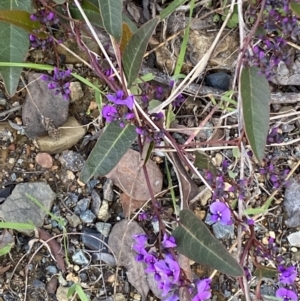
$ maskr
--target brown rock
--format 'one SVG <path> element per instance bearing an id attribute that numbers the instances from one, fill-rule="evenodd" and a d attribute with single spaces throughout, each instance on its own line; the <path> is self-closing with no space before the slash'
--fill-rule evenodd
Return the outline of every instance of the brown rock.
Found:
<path id="1" fill-rule="evenodd" d="M 51 156 L 47 153 L 39 153 L 36 155 L 35 162 L 38 164 L 42 167 L 48 169 L 50 169 L 53 165 L 53 160 Z"/>
<path id="2" fill-rule="evenodd" d="M 58 139 L 54 139 L 48 136 L 44 136 L 37 138 L 37 143 L 41 151 L 51 154 L 61 153 L 62 151 L 70 149 L 73 146 L 84 136 L 86 132 L 86 128 L 81 126 L 79 122 L 73 117 L 69 117 L 67 121 L 63 126 L 64 128 L 60 128 L 60 136 Z"/>

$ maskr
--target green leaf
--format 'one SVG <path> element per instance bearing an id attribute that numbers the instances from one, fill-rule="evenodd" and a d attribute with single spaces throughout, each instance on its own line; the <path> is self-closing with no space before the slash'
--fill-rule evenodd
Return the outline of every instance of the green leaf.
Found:
<path id="1" fill-rule="evenodd" d="M 9 244 L 1 248 L 0 249 L 0 256 L 1 256 L 5 255 L 9 253 L 13 245 L 12 243 Z"/>
<path id="2" fill-rule="evenodd" d="M 210 157 L 203 152 L 197 151 L 196 150 L 195 157 L 196 155 L 195 162 L 196 163 L 194 163 L 197 168 L 201 170 L 205 170 L 209 171 L 214 175 L 216 175 L 217 171 L 217 169 L 211 161 Z"/>
<path id="3" fill-rule="evenodd" d="M 175 237 L 177 245 L 177 251 L 192 260 L 201 264 L 204 264 L 221 272 L 236 277 L 243 276 L 243 269 L 227 250 L 211 233 L 203 222 L 195 216 L 191 210 L 184 209 L 180 213 L 180 225 L 173 231 L 172 235 Z"/>
<path id="4" fill-rule="evenodd" d="M 89 1 L 85 0 L 84 0 L 81 2 L 81 6 L 87 17 L 91 23 L 92 24 L 101 27 L 103 27 L 103 22 L 102 17 L 100 13 L 99 9 L 97 5 L 95 5 Z M 70 5 L 69 7 L 71 14 L 74 19 L 80 20 L 84 20 L 80 12 L 76 6 Z"/>
<path id="5" fill-rule="evenodd" d="M 266 144 L 267 134 L 268 136 L 269 123 L 270 107 L 269 105 L 271 97 L 270 90 L 268 82 L 264 76 L 259 74 L 259 69 L 256 67 L 246 67 L 242 69 L 241 80 L 241 87 L 240 87 L 242 99 L 242 103 L 246 134 L 254 154 L 258 161 L 262 161 Z"/>
<path id="6" fill-rule="evenodd" d="M 180 48 L 180 52 L 178 56 L 175 68 L 174 74 L 176 75 L 180 74 L 180 72 L 184 63 L 184 60 L 186 52 L 188 42 L 189 38 L 189 34 L 190 26 L 192 18 L 193 10 L 194 10 L 195 0 L 191 0 L 193 1 L 190 1 L 190 6 L 189 23 L 187 27 L 185 28 L 184 35 Z"/>
<path id="7" fill-rule="evenodd" d="M 30 20 L 30 13 L 25 11 L 19 10 L 0 10 L 0 21 L 3 21 L 9 24 L 11 24 L 19 27 L 25 30 L 30 33 L 33 33 L 34 30 L 38 30 L 41 26 L 39 22 Z"/>
<path id="8" fill-rule="evenodd" d="M 159 14 L 160 20 L 166 19 L 165 18 L 172 13 L 180 6 L 187 1 L 185 0 L 175 0 L 170 3 L 172 4 L 169 4 L 166 8 L 161 11 L 160 16 Z"/>
<path id="9" fill-rule="evenodd" d="M 133 34 L 126 47 L 124 51 L 122 60 L 125 73 L 127 78 L 128 84 L 129 89 L 138 76 L 144 54 L 148 44 L 150 38 L 160 18 L 157 17 L 151 20 L 150 20 L 141 27 Z"/>
<path id="10" fill-rule="evenodd" d="M 29 45 L 29 36 L 28 32 L 24 29 L 8 23 L 0 21 L 0 61 L 5 62 L 23 62 L 27 56 Z M 8 67 L 0 67 L 0 73 L 2 78 L 4 82 L 5 88 L 7 92 L 12 97 L 16 91 L 19 81 L 20 76 L 22 71 L 21 67 L 16 68 Z M 0 10 L 7 10 L 8 15 L 10 12 L 8 11 L 18 10 L 22 10 L 29 13 L 31 12 L 31 0 L 18 1 L 8 0 L 0 0 Z"/>
<path id="11" fill-rule="evenodd" d="M 259 278 L 277 278 L 279 273 L 277 269 L 275 268 L 263 266 L 260 265 L 255 271 L 254 274 L 254 276 L 257 276 Z"/>
<path id="12" fill-rule="evenodd" d="M 67 294 L 68 299 L 69 298 L 75 293 L 76 287 L 76 283 L 73 284 L 73 285 L 69 287 Z"/>
<path id="13" fill-rule="evenodd" d="M 97 142 L 86 162 L 80 176 L 80 180 L 86 184 L 93 176 L 103 176 L 110 172 L 117 164 L 130 147 L 132 143 L 136 138 L 137 135 L 135 131 L 135 127 L 131 125 L 127 125 L 123 128 L 121 128 L 118 121 L 108 124 L 104 132 Z"/>
<path id="14" fill-rule="evenodd" d="M 300 3 L 295 1 L 291 1 L 293 2 L 290 2 L 290 7 L 294 14 L 298 17 L 300 17 Z"/>
<path id="15" fill-rule="evenodd" d="M 5 222 L 0 222 L 0 229 L 2 228 L 6 229 L 23 230 L 34 230 L 36 229 L 35 225 L 27 223 L 23 223 Z"/>
<path id="16" fill-rule="evenodd" d="M 103 21 L 103 25 L 105 29 L 117 42 L 121 42 L 122 32 L 122 16 L 123 4 L 122 0 L 99 0 L 99 6 Z"/>

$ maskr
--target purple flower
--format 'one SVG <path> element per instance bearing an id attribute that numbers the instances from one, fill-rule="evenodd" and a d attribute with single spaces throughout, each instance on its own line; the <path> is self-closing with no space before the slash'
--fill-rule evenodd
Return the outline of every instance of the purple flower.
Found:
<path id="1" fill-rule="evenodd" d="M 146 235 L 144 234 L 136 234 L 138 235 L 133 235 L 134 240 L 135 238 L 136 243 L 142 246 L 146 246 L 144 245 L 146 244 L 148 239 Z"/>
<path id="2" fill-rule="evenodd" d="M 158 286 L 162 291 L 162 296 L 164 297 L 168 295 L 172 288 L 172 284 L 168 278 L 166 276 L 165 279 L 162 281 L 160 281 Z"/>
<path id="3" fill-rule="evenodd" d="M 179 279 L 180 273 L 180 268 L 178 262 L 173 259 L 171 254 L 167 254 L 164 260 L 160 260 L 155 263 L 154 265 L 157 272 L 166 277 L 162 277 L 162 278 L 169 277 L 167 278 L 172 277 L 172 283 L 177 283 Z"/>
<path id="4" fill-rule="evenodd" d="M 110 94 L 106 95 L 107 99 L 112 102 L 119 105 L 126 105 L 131 111 L 133 108 L 134 103 L 134 99 L 133 95 L 131 95 L 126 98 L 124 98 L 124 93 L 122 90 L 118 90 L 115 96 Z"/>
<path id="5" fill-rule="evenodd" d="M 279 274 L 279 281 L 284 284 L 293 284 L 296 278 L 297 274 L 296 270 L 294 266 L 286 267 L 281 265 L 280 264 L 278 268 Z"/>
<path id="6" fill-rule="evenodd" d="M 211 220 L 214 222 L 218 222 L 218 221 L 225 225 L 227 225 L 231 220 L 231 213 L 229 208 L 222 202 L 215 202 L 210 205 L 211 216 Z"/>
<path id="7" fill-rule="evenodd" d="M 154 272 L 155 274 L 156 270 L 155 267 L 155 263 L 158 261 L 156 257 L 152 254 L 147 254 L 144 259 L 145 263 L 148 265 L 146 270 L 144 271 L 147 273 L 152 273 Z"/>
<path id="8" fill-rule="evenodd" d="M 137 126 L 135 130 L 136 132 L 136 133 L 140 135 L 144 135 L 145 131 L 144 129 L 138 127 Z"/>
<path id="9" fill-rule="evenodd" d="M 281 298 L 284 301 L 288 301 L 292 300 L 293 301 L 297 301 L 298 299 L 296 293 L 294 291 L 286 289 L 287 288 L 279 288 L 276 292 L 276 296 L 277 298 Z"/>
<path id="10" fill-rule="evenodd" d="M 125 118 L 127 120 L 129 120 L 134 119 L 135 115 L 134 113 L 126 113 Z"/>
<path id="11" fill-rule="evenodd" d="M 162 244 L 164 248 L 173 248 L 177 246 L 176 241 L 175 243 L 175 238 L 173 236 L 169 236 L 166 232 L 163 237 L 163 239 Z"/>
<path id="12" fill-rule="evenodd" d="M 197 292 L 196 296 L 191 300 L 193 301 L 200 301 L 208 299 L 211 297 L 210 287 L 211 279 L 204 279 L 197 282 Z"/>
<path id="13" fill-rule="evenodd" d="M 106 106 L 103 106 L 102 110 L 102 114 L 104 118 L 105 118 L 107 122 L 110 122 L 116 120 L 118 118 L 118 114 L 116 108 L 112 106 L 108 105 L 104 105 Z"/>

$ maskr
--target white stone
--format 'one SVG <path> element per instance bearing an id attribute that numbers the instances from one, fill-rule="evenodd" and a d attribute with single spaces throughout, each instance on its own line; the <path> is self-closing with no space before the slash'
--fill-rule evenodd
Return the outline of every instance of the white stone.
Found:
<path id="1" fill-rule="evenodd" d="M 290 244 L 295 247 L 300 247 L 300 231 L 296 232 L 295 232 L 289 235 L 287 238 Z"/>

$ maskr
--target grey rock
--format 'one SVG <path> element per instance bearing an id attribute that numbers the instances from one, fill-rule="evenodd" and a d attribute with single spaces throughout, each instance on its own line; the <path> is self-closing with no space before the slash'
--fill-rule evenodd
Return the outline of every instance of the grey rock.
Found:
<path id="1" fill-rule="evenodd" d="M 108 223 L 99 222 L 95 224 L 95 225 L 97 229 L 103 236 L 108 237 L 110 230 L 112 225 Z"/>
<path id="2" fill-rule="evenodd" d="M 260 290 L 261 295 L 263 296 L 265 300 L 273 300 L 275 299 L 271 297 L 274 296 L 275 296 L 275 292 L 276 290 L 274 285 L 261 285 Z"/>
<path id="3" fill-rule="evenodd" d="M 103 252 L 107 252 L 107 247 L 103 244 L 103 240 L 105 243 L 107 240 L 102 234 L 97 231 L 93 229 L 88 228 L 84 228 L 83 230 L 82 237 L 82 241 L 86 248 L 93 250 L 98 250 Z"/>
<path id="4" fill-rule="evenodd" d="M 56 266 L 51 265 L 46 268 L 47 273 L 51 276 L 59 272 L 58 271 L 58 270 Z"/>
<path id="5" fill-rule="evenodd" d="M 108 178 L 105 182 L 103 186 L 103 196 L 104 200 L 109 201 L 113 201 L 113 182 L 112 180 Z"/>
<path id="6" fill-rule="evenodd" d="M 44 283 L 41 281 L 37 279 L 34 279 L 32 285 L 33 283 L 33 286 L 35 289 L 44 288 L 46 287 L 45 283 Z"/>
<path id="7" fill-rule="evenodd" d="M 80 214 L 80 219 L 85 223 L 92 223 L 94 220 L 96 216 L 93 214 L 91 210 L 88 210 Z"/>
<path id="8" fill-rule="evenodd" d="M 300 231 L 292 233 L 287 237 L 287 238 L 289 242 L 292 245 L 290 246 L 300 247 Z"/>
<path id="9" fill-rule="evenodd" d="M 52 154 L 60 153 L 71 148 L 73 146 L 84 136 L 86 132 L 86 128 L 81 126 L 81 124 L 73 117 L 69 117 L 66 123 L 63 124 L 63 128 L 60 129 L 60 135 L 56 140 L 48 136 L 44 136 L 38 137 L 36 141 L 40 151 L 45 152 Z"/>
<path id="10" fill-rule="evenodd" d="M 7 222 L 15 222 L 28 223 L 32 222 L 36 227 L 41 227 L 44 223 L 44 219 L 47 213 L 43 210 L 27 197 L 26 194 L 31 196 L 38 200 L 40 204 L 46 208 L 46 210 L 50 211 L 54 201 L 56 195 L 51 189 L 49 185 L 43 182 L 36 182 L 34 183 L 24 183 L 18 184 L 12 192 L 10 196 L 6 199 L 4 203 L 0 205 L 0 218 Z M 27 235 L 31 235 L 34 231 L 22 230 L 18 230 L 18 231 Z"/>
<path id="11" fill-rule="evenodd" d="M 102 201 L 101 203 L 101 199 L 99 195 L 94 188 L 93 190 L 92 188 L 91 195 L 92 199 L 91 206 L 91 211 L 97 216 L 99 212 L 100 208 Z"/>
<path id="12" fill-rule="evenodd" d="M 229 89 L 230 80 L 231 76 L 224 72 L 218 72 L 216 73 L 210 74 L 205 77 L 206 82 L 207 86 L 208 86 L 220 89 L 226 91 L 230 90 Z"/>
<path id="13" fill-rule="evenodd" d="M 81 171 L 84 165 L 85 161 L 82 155 L 73 151 L 65 150 L 59 158 L 59 160 L 63 167 L 68 170 L 75 172 Z"/>
<path id="14" fill-rule="evenodd" d="M 69 101 L 64 100 L 61 94 L 54 95 L 55 91 L 47 88 L 48 82 L 40 79 L 41 75 L 40 73 L 31 73 L 28 77 L 28 86 L 29 92 L 26 97 L 25 103 L 22 110 L 22 117 L 23 123 L 26 127 L 25 131 L 26 135 L 30 138 L 35 138 L 47 134 L 47 130 L 44 125 L 42 121 L 42 116 L 49 118 L 53 121 L 53 123 L 56 128 L 63 125 L 67 121 L 69 109 Z"/>
<path id="15" fill-rule="evenodd" d="M 75 228 L 82 223 L 81 222 L 81 221 L 79 217 L 75 214 L 67 216 L 66 217 L 70 226 Z"/>
<path id="16" fill-rule="evenodd" d="M 217 239 L 221 239 L 234 238 L 234 225 L 224 225 L 218 222 L 212 225 L 213 232 L 214 234 Z"/>
<path id="17" fill-rule="evenodd" d="M 76 252 L 72 255 L 72 259 L 74 262 L 75 263 L 79 265 L 86 265 L 90 262 L 89 261 L 84 254 L 82 250 L 76 250 Z"/>
<path id="18" fill-rule="evenodd" d="M 102 261 L 111 266 L 116 266 L 116 261 L 114 257 L 115 256 L 111 256 L 113 255 L 106 253 L 101 252 L 97 253 L 94 253 L 92 258 L 95 260 L 97 260 Z"/>
<path id="19" fill-rule="evenodd" d="M 74 209 L 74 213 L 78 215 L 79 215 L 85 212 L 88 208 L 90 201 L 88 198 L 84 198 L 80 200 L 77 204 Z"/>
<path id="20" fill-rule="evenodd" d="M 283 201 L 284 208 L 286 212 L 287 218 L 285 222 L 288 227 L 296 227 L 300 226 L 300 197 L 299 199 L 300 191 L 300 177 L 298 176 L 291 180 L 290 181 L 290 186 L 289 184 L 285 191 L 284 203 Z"/>
<path id="21" fill-rule="evenodd" d="M 80 279 L 82 282 L 86 282 L 88 279 L 88 277 L 86 273 L 80 273 L 79 278 L 80 276 Z"/>
<path id="22" fill-rule="evenodd" d="M 276 74 L 271 78 L 271 82 L 281 85 L 286 85 L 299 86 L 300 84 L 300 62 L 299 58 L 294 61 L 288 67 L 283 61 L 279 62 L 279 63 L 277 67 Z"/>

